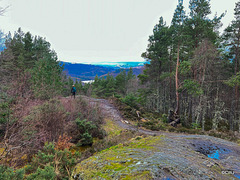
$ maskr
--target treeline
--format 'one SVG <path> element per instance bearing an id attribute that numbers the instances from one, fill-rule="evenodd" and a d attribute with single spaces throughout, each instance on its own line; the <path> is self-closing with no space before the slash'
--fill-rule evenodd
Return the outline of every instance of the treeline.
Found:
<path id="1" fill-rule="evenodd" d="M 54 97 L 58 95 L 65 95 L 69 94 L 69 89 L 71 88 L 72 82 L 68 80 L 66 75 L 63 74 L 63 64 L 59 63 L 57 56 L 54 50 L 51 49 L 51 45 L 44 38 L 37 36 L 32 36 L 29 32 L 25 33 L 19 28 L 17 32 L 15 32 L 13 36 L 9 33 L 5 38 L 5 49 L 1 52 L 0 57 L 0 74 L 1 78 L 0 81 L 1 85 L 0 89 L 1 95 L 1 99 L 6 99 L 7 96 L 13 98 L 17 97 L 47 99 Z"/>
<path id="2" fill-rule="evenodd" d="M 166 26 L 161 16 L 159 23 L 154 27 L 153 34 L 149 38 L 149 44 L 146 52 L 142 54 L 142 57 L 149 59 L 151 63 L 147 65 L 144 74 L 139 77 L 145 86 L 145 91 L 150 91 L 149 95 L 145 96 L 147 108 L 166 113 L 170 108 L 174 108 L 174 112 L 181 115 L 182 122 L 186 125 L 190 125 L 193 123 L 205 130 L 216 129 L 223 130 L 236 130 L 240 131 L 239 112 L 238 101 L 239 103 L 239 89 L 237 80 L 239 70 L 238 66 L 239 62 L 239 27 L 240 23 L 239 14 L 240 2 L 236 3 L 235 12 L 235 18 L 220 37 L 218 29 L 221 25 L 221 19 L 224 15 L 216 16 L 212 19 L 208 18 L 211 13 L 210 5 L 210 1 L 206 0 L 199 1 L 197 0 L 190 0 L 189 5 L 190 12 L 188 16 L 185 13 L 182 1 L 180 1 L 176 9 L 170 26 Z"/>
<path id="3" fill-rule="evenodd" d="M 105 77 L 100 78 L 97 76 L 95 77 L 94 82 L 90 85 L 89 84 L 86 86 L 90 86 L 88 87 L 87 95 L 97 96 L 99 97 L 103 97 L 118 96 L 116 97 L 124 96 L 135 91 L 137 91 L 128 85 L 131 84 L 136 83 L 137 80 L 135 74 L 134 76 L 133 71 L 131 67 L 130 69 L 127 73 L 126 70 L 121 70 L 121 71 L 115 78 L 111 75 L 109 74 Z"/>
<path id="4" fill-rule="evenodd" d="M 149 38 L 149 43 L 147 49 L 141 56 L 146 59 L 151 63 L 145 65 L 144 73 L 138 76 L 133 85 L 126 80 L 119 84 L 121 77 L 126 76 L 124 72 L 115 79 L 109 75 L 106 80 L 100 80 L 96 77 L 95 81 L 91 86 L 93 94 L 100 96 L 105 93 L 106 97 L 115 93 L 128 97 L 129 93 L 133 94 L 137 103 L 141 104 L 150 111 L 166 114 L 172 109 L 176 115 L 180 115 L 182 124 L 187 127 L 195 127 L 204 130 L 240 131 L 239 83 L 240 85 L 239 60 L 240 24 L 240 2 L 236 2 L 235 13 L 235 18 L 220 36 L 218 29 L 221 27 L 221 20 L 225 14 L 211 18 L 210 0 L 189 0 L 189 6 L 190 14 L 186 15 L 182 1 L 180 0 L 174 13 L 171 24 L 168 27 L 161 16 L 159 23 L 154 26 L 153 33 Z M 134 90 L 128 92 L 129 88 Z"/>

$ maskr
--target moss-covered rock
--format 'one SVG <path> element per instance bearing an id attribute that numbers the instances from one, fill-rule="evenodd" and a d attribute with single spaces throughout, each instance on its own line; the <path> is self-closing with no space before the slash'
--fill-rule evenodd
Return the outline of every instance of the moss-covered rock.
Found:
<path id="1" fill-rule="evenodd" d="M 170 138 L 166 136 L 161 136 L 142 138 L 137 137 L 126 143 L 117 145 L 102 151 L 83 161 L 76 166 L 71 179 L 161 179 L 165 178 L 174 179 L 228 179 L 235 178 L 231 175 L 223 175 L 220 171 L 225 167 L 220 163 L 196 151 L 193 146 L 191 146 L 189 142 L 196 138 L 193 134 L 187 141 L 185 137 Z"/>
<path id="2" fill-rule="evenodd" d="M 120 179 L 149 179 L 151 176 L 149 170 L 135 170 L 135 166 L 142 163 L 138 157 L 139 153 L 145 152 L 154 152 L 154 149 L 156 149 L 155 144 L 160 142 L 163 136 L 159 136 L 154 138 L 150 137 L 142 139 L 138 137 L 134 139 L 132 139 L 129 143 L 125 144 L 120 144 L 107 149 L 100 152 L 94 156 L 87 159 L 82 162 L 76 166 L 75 170 L 73 173 L 73 178 L 78 179 L 98 179 L 96 178 L 109 179 L 115 178 Z M 143 157 L 147 158 L 148 154 L 145 154 Z"/>

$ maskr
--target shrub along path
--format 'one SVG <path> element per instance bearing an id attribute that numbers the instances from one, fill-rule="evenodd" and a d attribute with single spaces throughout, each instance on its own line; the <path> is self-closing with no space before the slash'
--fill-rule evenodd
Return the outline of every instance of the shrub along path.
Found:
<path id="1" fill-rule="evenodd" d="M 94 179 L 101 177 L 105 179 L 139 178 L 152 179 L 162 179 L 166 178 L 171 179 L 240 179 L 240 145 L 229 141 L 205 135 L 192 135 L 139 129 L 131 125 L 121 117 L 120 113 L 108 100 L 102 99 L 97 99 L 83 96 L 81 97 L 90 103 L 98 105 L 101 109 L 104 117 L 110 118 L 120 127 L 128 130 L 135 131 L 145 134 L 150 135 L 149 137 L 142 139 L 137 139 L 127 144 L 117 146 L 103 151 L 90 158 L 83 161 L 77 166 L 73 174 L 76 179 L 87 179 L 90 177 Z"/>

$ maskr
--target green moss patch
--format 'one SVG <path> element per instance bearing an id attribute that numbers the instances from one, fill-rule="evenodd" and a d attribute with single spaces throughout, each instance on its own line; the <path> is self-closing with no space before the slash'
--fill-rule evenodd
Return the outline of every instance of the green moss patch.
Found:
<path id="1" fill-rule="evenodd" d="M 143 172 L 142 171 L 138 172 L 134 166 L 138 163 L 146 156 L 146 157 L 150 154 L 154 152 L 156 143 L 158 144 L 162 143 L 163 136 L 158 136 L 156 137 L 149 137 L 141 139 L 137 138 L 133 139 L 129 143 L 125 144 L 120 144 L 109 148 L 98 153 L 94 156 L 90 157 L 90 158 L 83 161 L 77 165 L 75 170 L 73 173 L 73 178 L 79 176 L 84 179 L 115 179 L 113 178 L 122 179 L 148 179 L 150 174 L 147 170 Z M 141 152 L 141 156 L 139 158 L 138 156 Z"/>
<path id="2" fill-rule="evenodd" d="M 108 136 L 108 138 L 109 138 L 120 135 L 120 134 L 123 129 L 124 128 L 119 127 L 114 121 L 108 118 L 106 118 L 104 119 L 105 123 L 103 126 L 103 128 L 106 132 Z"/>

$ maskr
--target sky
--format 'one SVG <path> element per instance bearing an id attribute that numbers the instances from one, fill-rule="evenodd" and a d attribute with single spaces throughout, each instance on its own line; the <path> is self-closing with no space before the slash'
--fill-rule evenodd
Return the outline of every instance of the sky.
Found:
<path id="1" fill-rule="evenodd" d="M 174 12 L 179 0 L 0 0 L 0 7 L 10 6 L 4 16 L 0 16 L 0 29 L 6 33 L 10 31 L 12 33 L 21 27 L 24 32 L 30 31 L 32 35 L 38 35 L 45 38 L 51 43 L 52 47 L 58 55 L 59 60 L 69 62 L 82 62 L 86 63 L 97 62 L 101 62 L 144 61 L 141 55 L 146 50 L 148 42 L 148 38 L 152 33 L 152 29 L 158 22 L 161 15 L 169 26 Z M 210 0 L 212 15 L 219 14 L 227 11 L 226 16 L 222 19 L 223 25 L 221 32 L 233 20 L 235 3 L 239 0 Z M 188 0 L 184 0 L 184 7 L 188 13 Z"/>

